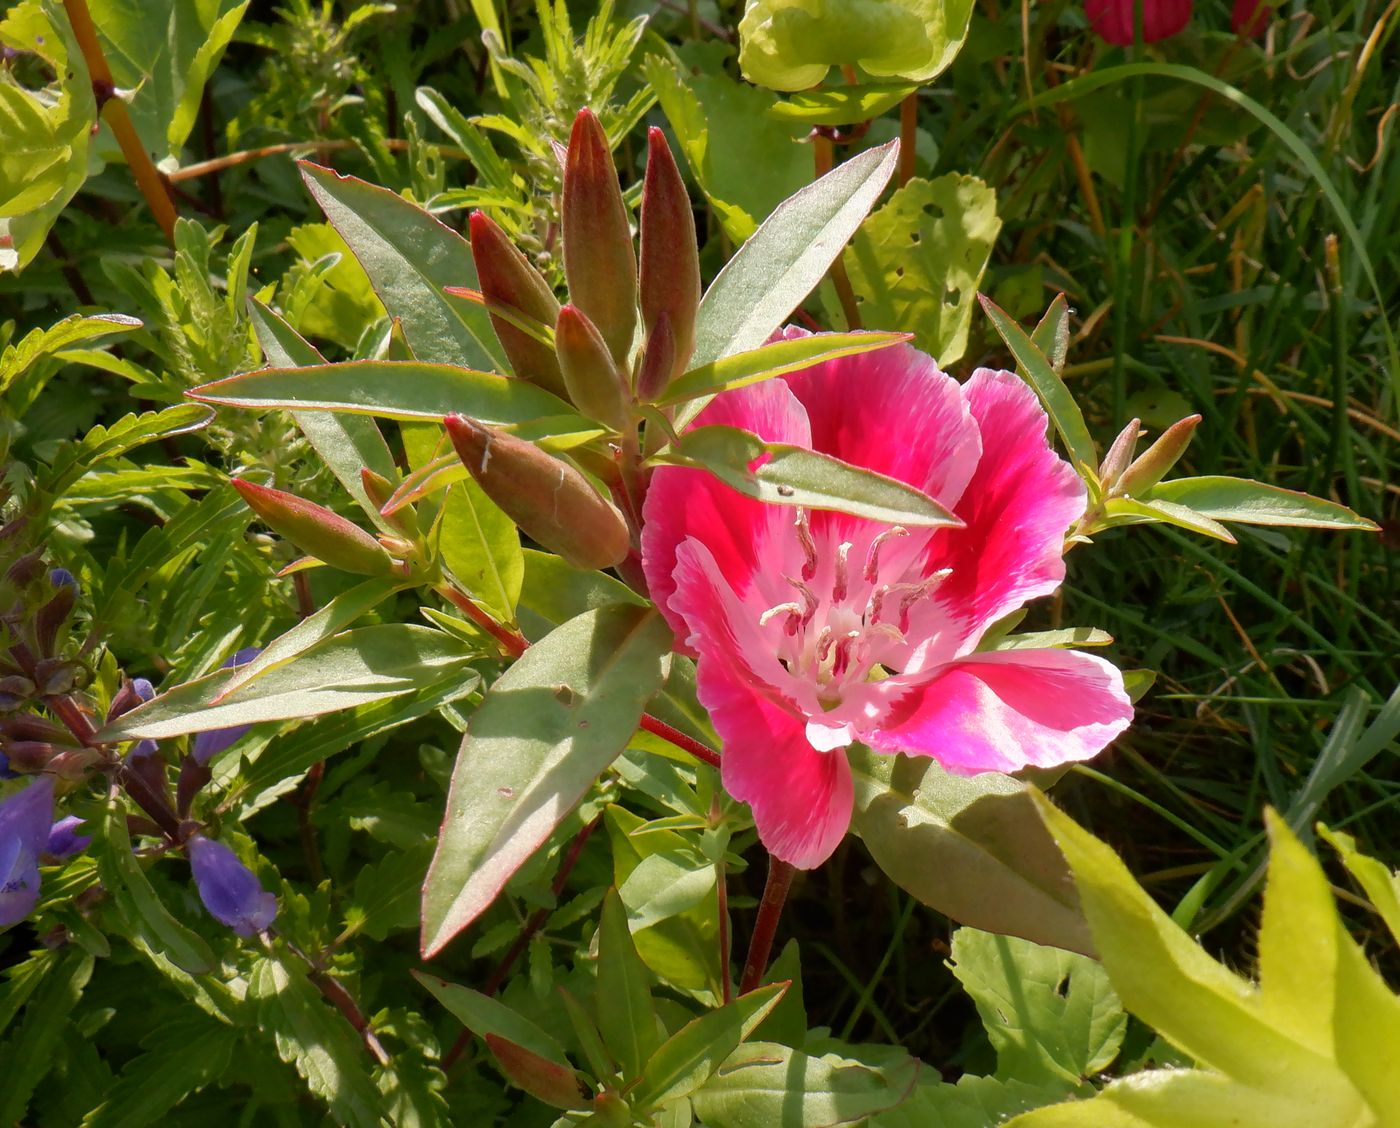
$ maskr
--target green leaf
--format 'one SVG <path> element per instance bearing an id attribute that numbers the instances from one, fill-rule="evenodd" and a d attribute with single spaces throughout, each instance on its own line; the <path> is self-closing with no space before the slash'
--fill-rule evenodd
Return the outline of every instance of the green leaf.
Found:
<path id="1" fill-rule="evenodd" d="M 1065 1095 L 1063 1086 L 1033 1085 L 1023 1081 L 965 1075 L 955 1084 L 936 1082 L 919 1084 L 909 1099 L 894 1109 L 871 1118 L 869 1128 L 987 1128 L 992 1125 L 1001 1125 L 1014 1114 L 1062 1099 Z M 1082 1128 L 1108 1128 L 1106 1122 L 1097 1122 Z"/>
<path id="2" fill-rule="evenodd" d="M 636 1078 L 657 1045 L 657 1022 L 649 986 L 649 976 L 634 945 L 623 904 L 616 890 L 610 889 L 604 898 L 598 934 L 597 1007 L 599 1029 L 608 1050 L 617 1058 L 625 1078 Z"/>
<path id="3" fill-rule="evenodd" d="M 1337 921 L 1335 927 L 1338 958 L 1335 979 L 1335 1007 L 1329 1018 L 1335 1037 L 1335 1057 L 1365 1100 L 1378 1126 L 1400 1122 L 1400 1073 L 1395 1068 L 1395 1048 L 1400 1045 L 1400 998 L 1393 994 L 1372 963 Z"/>
<path id="4" fill-rule="evenodd" d="M 997 1076 L 1037 1084 L 1074 1086 L 1107 1068 L 1117 1055 L 1128 1021 L 1101 965 L 1086 957 L 1013 937 L 1001 936 L 964 927 L 956 931 L 953 942 L 954 974 L 972 998 L 998 1058 Z"/>
<path id="5" fill-rule="evenodd" d="M 310 1091 L 328 1104 L 336 1123 L 354 1128 L 380 1128 L 383 1121 L 382 1098 L 370 1076 L 368 1050 L 342 1015 L 330 1009 L 310 981 L 305 970 L 275 955 L 257 960 L 248 979 L 248 994 L 257 1004 L 260 1030 L 273 1033 L 280 1058 L 295 1067 Z"/>
<path id="6" fill-rule="evenodd" d="M 1080 473 L 1091 472 L 1098 466 L 1097 452 L 1078 405 L 1044 353 L 1014 320 L 986 297 L 978 295 L 985 312 L 1017 362 L 1017 372 L 1035 391 L 1060 436 L 1071 459 L 1080 468 Z"/>
<path id="7" fill-rule="evenodd" d="M 997 640 L 993 649 L 1001 650 L 1082 647 L 1098 647 L 1110 645 L 1114 641 L 1112 636 L 1099 629 L 1081 627 L 1039 632 L 1031 632 L 1007 635 Z"/>
<path id="8" fill-rule="evenodd" d="M 1044 354 L 1056 374 L 1061 373 L 1067 358 L 1069 339 L 1069 310 L 1065 295 L 1059 292 L 1031 335 L 1032 343 Z"/>
<path id="9" fill-rule="evenodd" d="M 62 443 L 53 458 L 45 479 L 46 487 L 54 493 L 62 493 L 86 473 L 103 462 L 113 460 L 142 445 L 200 429 L 209 423 L 213 416 L 209 409 L 193 404 L 185 404 L 158 411 L 127 415 L 108 426 L 96 425 L 80 441 Z"/>
<path id="10" fill-rule="evenodd" d="M 634 1092 L 632 1103 L 636 1109 L 653 1109 L 693 1093 L 704 1084 L 776 1005 L 788 985 L 784 982 L 761 987 L 689 1022 L 659 1047 L 644 1066 L 641 1081 Z"/>
<path id="11" fill-rule="evenodd" d="M 997 772 L 965 777 L 951 775 L 926 758 L 879 755 L 860 747 L 850 752 L 855 788 L 854 826 L 878 865 L 900 888 L 958 922 L 1092 955 L 1092 942 L 1064 862 L 1038 816 L 1030 786 Z"/>
<path id="12" fill-rule="evenodd" d="M 766 442 L 748 431 L 725 425 L 693 427 L 652 460 L 707 470 L 739 493 L 773 504 L 843 512 L 881 522 L 922 527 L 957 526 L 960 520 L 927 494 L 903 482 L 822 453 L 786 443 Z"/>
<path id="13" fill-rule="evenodd" d="M 568 1059 L 558 1042 L 528 1019 L 499 1001 L 476 991 L 425 973 L 414 971 L 413 976 L 471 1032 L 484 1039 L 488 1035 L 495 1035 L 527 1049 L 545 1060 L 560 1066 L 568 1067 Z"/>
<path id="14" fill-rule="evenodd" d="M 443 560 L 449 570 L 480 605 L 500 621 L 513 623 L 524 577 L 524 562 L 518 530 L 513 522 L 484 492 L 474 479 L 468 477 L 450 488 L 440 518 L 438 546 Z"/>
<path id="15" fill-rule="evenodd" d="M 225 689 L 242 675 L 240 670 L 222 671 L 181 685 L 113 721 L 96 736 L 101 741 L 141 738 L 159 739 L 239 725 L 314 716 L 412 692 L 424 681 L 450 669 L 466 680 L 475 676 L 466 668 L 474 656 L 465 643 L 446 633 L 415 625 L 381 624 L 346 631 L 312 646 L 295 661 L 274 667 L 238 691 L 225 695 Z"/>
<path id="16" fill-rule="evenodd" d="M 1140 501 L 1126 497 L 1114 497 L 1105 503 L 1103 515 L 1090 529 L 1091 534 L 1099 528 L 1148 523 L 1164 523 L 1231 544 L 1237 543 L 1235 537 L 1220 523 L 1185 506 L 1165 501 Z"/>
<path id="17" fill-rule="evenodd" d="M 642 597 L 617 579 L 605 573 L 575 569 L 553 554 L 527 548 L 523 550 L 524 571 L 520 599 L 521 623 L 531 641 L 537 641 L 556 627 L 583 613 L 613 604 L 630 604 L 641 608 L 649 605 Z"/>
<path id="18" fill-rule="evenodd" d="M 510 1082 L 545 1104 L 562 1109 L 580 1108 L 588 1104 L 579 1075 L 570 1066 L 558 1065 L 507 1039 L 495 1034 L 485 1034 L 484 1040 L 493 1057 Z"/>
<path id="19" fill-rule="evenodd" d="M 493 426 L 526 423 L 542 416 L 560 416 L 584 430 L 590 425 L 555 396 L 525 381 L 449 365 L 407 361 L 352 361 L 302 368 L 264 369 L 205 384 L 189 393 L 192 397 L 212 403 L 259 409 L 276 408 L 330 411 L 395 419 L 440 421 L 447 413 L 463 413 Z"/>
<path id="20" fill-rule="evenodd" d="M 965 353 L 975 298 L 1002 223 L 997 215 L 995 190 L 976 177 L 952 172 L 935 180 L 911 179 L 866 219 L 843 257 L 864 326 L 902 326 L 916 332 L 916 345 L 946 367 Z"/>
<path id="21" fill-rule="evenodd" d="M 126 1064 L 104 1101 L 83 1119 L 82 1128 L 144 1128 L 160 1122 L 186 1097 L 216 1080 L 227 1066 L 241 1035 L 237 1029 L 192 1014 L 164 1022 L 142 1041 L 143 1053 Z"/>
<path id="22" fill-rule="evenodd" d="M 1383 919 L 1395 940 L 1400 944 L 1400 874 L 1391 871 L 1387 864 L 1358 852 L 1354 838 L 1344 833 L 1319 826 L 1318 832 L 1338 853 L 1344 866 L 1363 889 L 1373 906 Z"/>
<path id="23" fill-rule="evenodd" d="M 703 1122 L 735 1128 L 770 1128 L 777 1125 L 800 1125 L 806 1128 L 853 1123 L 898 1105 L 913 1090 L 919 1067 L 916 1060 L 906 1055 L 898 1065 L 879 1069 L 833 1054 L 811 1056 L 777 1043 L 746 1043 L 729 1056 L 710 1079 L 691 1096 L 696 1112 Z"/>
<path id="24" fill-rule="evenodd" d="M 496 682 L 473 719 L 456 761 L 440 842 L 423 893 L 423 951 L 428 957 L 435 953 L 491 903 L 513 873 L 537 849 L 620 752 L 635 731 L 644 706 L 662 684 L 671 640 L 669 629 L 657 614 L 629 606 L 611 606 L 573 618 L 533 646 Z"/>
<path id="25" fill-rule="evenodd" d="M 509 372 L 484 307 L 452 299 L 442 291 L 449 286 L 474 288 L 479 284 L 469 246 L 462 237 L 421 208 L 391 191 L 304 161 L 299 163 L 307 186 L 366 271 L 378 295 L 391 316 L 398 318 L 415 355 L 424 361 Z"/>
<path id="26" fill-rule="evenodd" d="M 697 315 L 695 348 L 690 362 L 696 367 L 760 346 L 818 284 L 875 203 L 893 173 L 897 160 L 897 144 L 891 143 L 854 156 L 779 205 L 720 272 L 703 297 Z M 682 428 L 704 406 L 694 402 L 677 417 Z"/>
<path id="27" fill-rule="evenodd" d="M 628 910 L 629 926 L 635 931 L 640 931 L 685 912 L 711 894 L 715 887 L 715 871 L 713 866 L 706 864 L 690 849 L 652 852 L 641 861 L 619 888 L 618 892 Z"/>
<path id="28" fill-rule="evenodd" d="M 134 854 L 126 823 L 126 813 L 118 796 L 113 795 L 106 804 L 103 832 L 91 847 L 97 854 L 99 875 L 128 931 L 139 941 L 183 971 L 193 975 L 209 973 L 215 966 L 213 954 L 204 940 L 174 918 L 160 899 Z"/>
<path id="29" fill-rule="evenodd" d="M 38 361 L 81 343 L 112 334 L 128 332 L 142 327 L 142 322 L 133 317 L 113 313 L 86 316 L 75 313 L 46 328 L 38 328 L 31 331 L 17 342 L 6 346 L 0 356 L 0 393 Z"/>
<path id="30" fill-rule="evenodd" d="M 733 355 L 688 371 L 668 386 L 661 404 L 676 404 L 704 395 L 713 395 L 726 390 L 742 387 L 837 358 L 873 351 L 908 340 L 909 333 L 856 332 L 843 334 L 819 334 L 788 340 L 775 341 L 756 349 Z"/>
<path id="31" fill-rule="evenodd" d="M 16 1125 L 23 1121 L 35 1088 L 54 1064 L 58 1040 L 68 1027 L 93 970 L 93 956 L 71 948 L 48 972 L 27 1005 L 22 1020 L 9 1040 L 0 1047 L 0 1057 L 4 1062 L 4 1080 L 0 1087 L 0 1124 Z"/>
<path id="32" fill-rule="evenodd" d="M 859 124 L 880 116 L 897 105 L 917 90 L 917 85 L 909 83 L 869 83 L 851 86 L 806 90 L 795 93 L 789 99 L 778 101 L 769 112 L 779 119 L 813 125 L 839 126 Z"/>
<path id="33" fill-rule="evenodd" d="M 172 153 L 177 153 L 192 130 L 199 110 L 205 86 L 215 69 L 249 6 L 250 0 L 245 0 L 240 4 L 223 12 L 204 33 L 198 47 L 183 74 L 183 86 L 166 130 L 166 140 Z"/>
<path id="34" fill-rule="evenodd" d="M 392 482 L 397 473 L 393 457 L 378 427 L 372 420 L 353 415 L 318 411 L 292 411 L 293 419 L 317 453 L 350 495 L 384 532 L 394 531 L 365 492 L 359 469 L 367 468 Z M 267 306 L 253 299 L 250 303 L 250 317 L 265 359 L 275 367 L 284 368 L 324 365 L 324 358 L 287 323 Z"/>
<path id="35" fill-rule="evenodd" d="M 1303 493 L 1249 480 L 1220 476 L 1175 479 L 1158 483 L 1145 497 L 1148 502 L 1164 502 L 1182 506 L 1197 514 L 1214 520 L 1256 525 L 1375 531 L 1379 526 L 1342 505 Z"/>

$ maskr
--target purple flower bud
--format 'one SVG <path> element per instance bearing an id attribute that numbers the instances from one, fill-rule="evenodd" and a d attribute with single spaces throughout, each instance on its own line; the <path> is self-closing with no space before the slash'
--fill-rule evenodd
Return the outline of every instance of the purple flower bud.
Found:
<path id="1" fill-rule="evenodd" d="M 227 728 L 202 732 L 196 735 L 192 749 L 192 755 L 196 762 L 202 766 L 207 765 L 212 758 L 224 751 L 244 735 L 251 726 L 247 725 L 238 725 Z M 248 647 L 238 651 L 223 663 L 221 668 L 232 668 L 246 664 L 261 653 L 262 647 Z"/>
<path id="2" fill-rule="evenodd" d="M 50 831 L 45 849 L 45 853 L 59 860 L 68 858 L 86 849 L 92 840 L 92 835 L 81 835 L 76 832 L 78 827 L 84 826 L 84 820 L 76 816 L 69 815 L 54 823 Z"/>
<path id="3" fill-rule="evenodd" d="M 126 754 L 127 761 L 135 761 L 158 755 L 159 749 L 157 742 L 150 739 L 142 739 L 135 743 Z"/>
<path id="4" fill-rule="evenodd" d="M 262 888 L 257 878 L 227 846 L 196 834 L 185 844 L 200 898 L 210 914 L 241 936 L 249 937 L 267 928 L 277 914 L 277 898 Z"/>
<path id="5" fill-rule="evenodd" d="M 155 690 L 149 679 L 143 678 L 135 678 L 132 683 L 132 687 L 143 703 L 148 702 L 154 698 L 155 694 Z"/>
<path id="6" fill-rule="evenodd" d="M 61 567 L 51 569 L 48 574 L 51 585 L 55 588 L 69 586 L 76 590 L 78 586 L 76 579 L 70 571 Z"/>
<path id="7" fill-rule="evenodd" d="M 53 821 L 54 787 L 52 777 L 42 777 L 0 803 L 0 928 L 22 921 L 32 910 L 38 898 L 40 881 L 37 859 L 46 846 Z"/>
<path id="8" fill-rule="evenodd" d="M 0 780 L 13 778 L 17 778 L 17 774 L 10 767 L 8 758 L 4 752 L 0 750 Z"/>

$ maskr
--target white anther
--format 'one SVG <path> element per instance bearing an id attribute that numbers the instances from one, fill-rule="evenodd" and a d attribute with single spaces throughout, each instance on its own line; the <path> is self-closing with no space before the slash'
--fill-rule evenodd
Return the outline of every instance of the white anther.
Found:
<path id="1" fill-rule="evenodd" d="M 759 621 L 760 627 L 765 626 L 774 618 L 781 614 L 793 615 L 800 618 L 803 609 L 797 602 L 788 602 L 777 605 L 766 610 L 761 615 Z"/>

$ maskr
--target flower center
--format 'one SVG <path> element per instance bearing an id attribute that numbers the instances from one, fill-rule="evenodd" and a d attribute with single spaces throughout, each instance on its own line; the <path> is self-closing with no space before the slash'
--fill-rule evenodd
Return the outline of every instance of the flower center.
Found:
<path id="1" fill-rule="evenodd" d="M 904 579 L 905 570 L 900 564 L 881 566 L 882 551 L 893 541 L 910 535 L 903 526 L 889 526 L 871 540 L 859 571 L 852 567 L 853 542 L 843 541 L 823 555 L 813 535 L 807 510 L 798 507 L 794 527 L 803 562 L 799 577 L 784 576 L 795 598 L 772 605 L 761 614 L 758 625 L 782 624 L 776 638 L 779 659 L 790 673 L 817 686 L 818 699 L 828 710 L 839 704 L 845 687 L 884 675 L 877 667 L 899 667 L 909 644 L 906 637 L 913 608 L 932 594 L 949 573 L 946 569 L 911 582 Z"/>

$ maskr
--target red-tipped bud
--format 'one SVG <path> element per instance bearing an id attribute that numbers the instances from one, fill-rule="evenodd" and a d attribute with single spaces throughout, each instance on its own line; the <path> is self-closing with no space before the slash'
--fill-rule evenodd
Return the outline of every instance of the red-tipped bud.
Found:
<path id="1" fill-rule="evenodd" d="M 1202 417 L 1197 413 L 1179 420 L 1162 433 L 1155 442 L 1124 471 L 1118 480 L 1115 492 L 1132 497 L 1141 496 L 1160 482 L 1185 452 Z"/>
<path id="2" fill-rule="evenodd" d="M 374 537 L 343 517 L 324 507 L 288 493 L 234 478 L 231 483 L 263 522 L 303 551 L 333 566 L 352 573 L 370 575 L 386 575 L 394 569 L 393 559 Z"/>
<path id="3" fill-rule="evenodd" d="M 482 295 L 487 303 L 513 311 L 510 319 L 491 311 L 491 322 L 517 377 L 528 380 L 557 395 L 564 396 L 564 386 L 555 354 L 546 344 L 511 321 L 536 322 L 545 330 L 555 323 L 560 305 L 547 281 L 512 243 L 502 229 L 484 213 L 477 211 L 470 217 L 470 242 Z"/>
<path id="4" fill-rule="evenodd" d="M 667 381 L 682 372 L 693 350 L 695 321 L 702 290 L 694 218 L 689 196 L 661 128 L 652 127 L 648 135 L 648 156 L 641 203 L 640 302 L 644 326 L 650 338 L 662 316 L 668 317 L 673 341 L 673 366 Z"/>
<path id="5" fill-rule="evenodd" d="M 1120 432 L 1105 455 L 1099 469 L 1099 479 L 1107 487 L 1111 487 L 1127 468 L 1133 457 L 1138 440 L 1142 434 L 1140 419 L 1134 418 Z"/>
<path id="6" fill-rule="evenodd" d="M 610 567 L 625 558 L 630 548 L 630 538 L 625 519 L 612 503 L 598 494 L 581 472 L 529 442 L 458 414 L 443 420 L 461 461 L 486 493 L 523 532 L 573 566 L 589 570 Z"/>
<path id="7" fill-rule="evenodd" d="M 676 348 L 669 315 L 663 311 L 649 330 L 637 377 L 637 395 L 640 402 L 653 402 L 661 397 L 676 371 Z"/>
<path id="8" fill-rule="evenodd" d="M 560 310 L 555 329 L 555 342 L 560 366 L 569 398 L 585 415 L 604 423 L 620 432 L 625 429 L 629 416 L 625 379 L 619 371 L 599 330 L 590 319 L 572 304 L 566 304 Z"/>
<path id="9" fill-rule="evenodd" d="M 399 507 L 386 514 L 384 511 L 395 491 L 395 487 L 388 479 L 367 467 L 362 467 L 360 473 L 362 485 L 368 498 L 380 511 L 385 520 L 410 541 L 415 541 L 418 533 L 412 509 L 408 507 Z"/>
<path id="10" fill-rule="evenodd" d="M 628 218 L 606 135 L 596 116 L 586 108 L 575 118 L 567 154 L 562 197 L 563 255 L 571 301 L 587 315 L 599 329 L 616 363 L 625 368 L 636 324 L 637 267 Z"/>

